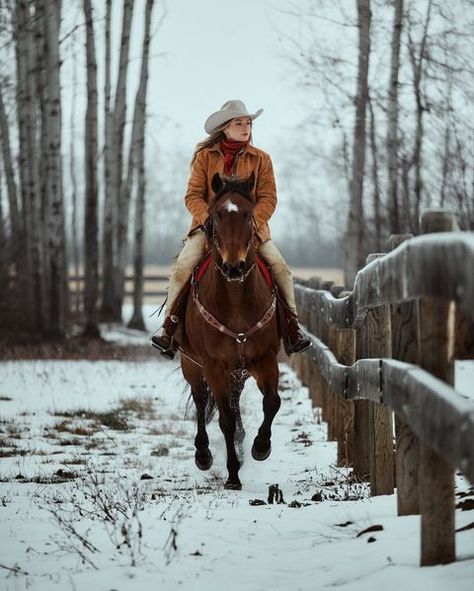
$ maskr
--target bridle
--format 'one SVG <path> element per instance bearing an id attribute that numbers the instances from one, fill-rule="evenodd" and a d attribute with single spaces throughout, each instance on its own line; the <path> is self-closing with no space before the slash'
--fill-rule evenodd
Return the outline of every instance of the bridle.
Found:
<path id="1" fill-rule="evenodd" d="M 233 339 L 237 347 L 240 361 L 239 366 L 240 369 L 245 369 L 246 365 L 245 354 L 245 345 L 250 337 L 265 327 L 271 320 L 275 314 L 277 302 L 275 291 L 272 291 L 272 299 L 270 305 L 260 319 L 246 332 L 236 332 L 230 329 L 218 320 L 213 314 L 208 311 L 199 299 L 196 282 L 193 286 L 192 293 L 193 300 L 199 312 L 206 322 L 221 333 Z M 233 278 L 229 278 L 214 258 L 215 268 L 221 272 L 228 282 L 244 282 L 257 265 L 255 261 L 252 264 L 241 277 Z M 212 244 L 220 255 L 220 247 L 215 232 L 215 222 L 213 212 L 209 221 L 211 228 L 210 232 Z M 252 219 L 252 233 L 246 251 L 246 259 L 251 246 L 254 242 L 255 232 Z"/>
<path id="2" fill-rule="evenodd" d="M 227 282 L 238 282 L 243 283 L 256 266 L 255 262 L 248 268 L 242 276 L 232 278 L 227 275 L 215 257 L 214 258 L 214 264 L 216 269 L 219 270 L 222 275 Z M 216 236 L 216 222 L 214 218 L 214 212 L 210 215 L 211 239 L 212 244 L 222 258 L 219 242 Z M 253 218 L 252 216 L 251 225 L 251 236 L 248 242 L 245 253 L 245 260 L 247 258 L 250 248 L 254 241 L 255 237 L 255 232 L 253 222 Z"/>

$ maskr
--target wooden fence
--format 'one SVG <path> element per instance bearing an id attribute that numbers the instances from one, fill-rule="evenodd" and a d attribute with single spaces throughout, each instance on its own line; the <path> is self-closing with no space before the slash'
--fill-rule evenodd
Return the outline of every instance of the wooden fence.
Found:
<path id="1" fill-rule="evenodd" d="M 165 298 L 167 294 L 166 288 L 168 281 L 168 276 L 164 274 L 144 274 L 144 299 L 151 298 Z M 84 275 L 69 274 L 69 282 L 71 294 L 82 294 L 84 282 Z M 128 274 L 125 278 L 125 297 L 133 297 L 133 286 L 134 276 Z"/>
<path id="2" fill-rule="evenodd" d="M 454 215 L 444 211 L 429 211 L 422 217 L 422 234 L 432 234 L 410 238 L 405 235 L 391 238 L 388 254 L 371 255 L 366 266 L 357 275 L 353 290 L 349 293 L 341 287 L 322 283 L 319 279 L 297 282 L 296 293 L 300 319 L 311 335 L 313 346 L 305 355 L 293 356 L 291 364 L 309 390 L 314 404 L 322 408 L 323 419 L 328 422 L 328 439 L 338 442 L 338 465 L 352 465 L 355 478 L 370 478 L 371 495 L 392 494 L 396 484 L 398 515 L 421 514 L 421 566 L 455 561 L 454 490 L 454 472 L 457 467 L 474 484 L 474 402 L 454 391 L 454 357 L 461 358 L 469 353 L 465 348 L 465 326 L 474 327 L 474 233 L 457 232 Z"/>

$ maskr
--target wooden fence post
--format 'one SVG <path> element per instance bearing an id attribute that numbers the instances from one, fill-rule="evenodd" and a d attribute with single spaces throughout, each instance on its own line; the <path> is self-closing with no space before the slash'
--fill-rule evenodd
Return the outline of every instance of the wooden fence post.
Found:
<path id="1" fill-rule="evenodd" d="M 419 493 L 418 480 L 419 458 L 419 440 L 408 425 L 407 426 L 397 415 L 395 421 L 396 443 L 396 471 L 397 505 L 398 515 L 419 514 Z M 390 305 L 392 344 L 392 358 L 416 365 L 419 363 L 418 301 L 412 301 Z M 406 240 L 413 236 L 410 234 L 391 235 L 388 244 L 388 251 L 393 250 Z"/>
<path id="2" fill-rule="evenodd" d="M 337 396 L 337 409 L 338 415 L 336 421 L 335 435 L 338 443 L 337 452 L 337 466 L 349 466 L 353 464 L 354 417 L 354 401 L 343 399 Z M 338 329 L 336 335 L 335 355 L 339 362 L 347 366 L 352 366 L 355 362 L 356 355 L 355 346 L 355 329 Z M 341 297 L 347 296 L 349 292 L 340 293 Z"/>
<path id="3" fill-rule="evenodd" d="M 454 469 L 425 444 L 420 443 L 420 469 L 419 480 L 421 523 L 421 566 L 449 563 L 455 561 L 454 502 Z M 453 302 L 445 302 L 434 298 L 422 297 L 420 301 L 420 366 L 443 381 L 453 385 L 453 364 L 455 308 Z M 451 231 L 456 229 L 456 219 L 451 212 L 440 211 L 436 212 L 427 212 L 422 219 L 422 234 L 441 231 Z"/>
<path id="4" fill-rule="evenodd" d="M 340 396 L 336 394 L 330 389 L 329 392 L 329 405 L 328 440 L 340 442 L 338 441 L 344 437 L 341 433 L 343 429 L 342 404 L 343 400 Z M 339 329 L 331 326 L 329 333 L 329 347 L 336 358 L 340 362 L 338 355 Z M 344 287 L 339 285 L 333 285 L 330 291 L 332 296 L 336 298 L 340 296 L 340 294 L 344 292 Z"/>
<path id="5" fill-rule="evenodd" d="M 321 395 L 322 381 L 323 379 L 316 363 L 310 363 L 310 386 L 309 390 L 313 406 L 317 406 L 320 407 L 322 398 Z M 313 297 L 311 304 L 311 315 L 308 327 L 310 333 L 316 337 L 319 337 L 318 323 L 319 311 Z"/>
<path id="6" fill-rule="evenodd" d="M 328 400 L 328 389 L 329 387 L 326 380 L 323 377 L 322 381 L 321 394 L 321 417 L 323 421 L 327 422 Z M 319 338 L 324 344 L 328 345 L 329 329 L 327 324 L 325 320 L 320 315 L 319 322 Z"/>
<path id="7" fill-rule="evenodd" d="M 369 459 L 371 495 L 378 495 L 393 494 L 394 488 L 394 461 L 393 428 L 392 414 L 391 410 L 379 403 L 369 402 Z M 390 312 L 388 304 L 369 310 L 366 318 L 367 358 L 390 358 L 392 354 L 391 347 Z M 380 254 L 372 254 L 367 259 L 367 264 L 384 255 Z"/>
<path id="8" fill-rule="evenodd" d="M 327 433 L 327 441 L 336 441 L 337 439 L 336 435 L 337 407 L 337 401 L 338 397 L 332 390 L 328 382 L 325 383 L 326 402 L 326 411 Z M 338 330 L 328 323 L 328 329 L 327 344 L 331 352 L 335 353 L 336 347 L 337 331 Z"/>
<path id="9" fill-rule="evenodd" d="M 365 400 L 354 400 L 354 429 L 353 452 L 353 474 L 359 480 L 368 480 L 370 471 L 369 456 L 369 401 Z M 356 328 L 356 360 L 362 359 L 367 357 L 366 318 L 362 325 Z"/>

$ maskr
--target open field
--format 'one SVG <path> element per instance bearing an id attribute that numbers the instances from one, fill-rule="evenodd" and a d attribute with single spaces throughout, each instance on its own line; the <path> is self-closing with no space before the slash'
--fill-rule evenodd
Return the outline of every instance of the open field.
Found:
<path id="1" fill-rule="evenodd" d="M 254 462 L 249 450 L 261 419 L 261 396 L 252 379 L 246 385 L 242 400 L 243 421 L 247 432 L 241 476 L 243 491 L 227 491 L 222 488 L 226 475 L 224 444 L 216 418 L 208 428 L 215 463 L 209 472 L 200 472 L 194 464 L 194 420 L 185 417 L 187 392 L 176 362 L 165 362 L 160 359 L 132 361 L 122 360 L 71 361 L 67 360 L 8 361 L 0 363 L 0 520 L 3 528 L 0 543 L 0 588 L 4 591 L 32 590 L 91 591 L 162 589 L 169 591 L 268 591 L 307 591 L 334 587 L 349 591 L 396 590 L 471 591 L 474 574 L 474 533 L 471 506 L 474 501 L 474 489 L 458 474 L 456 478 L 457 563 L 429 568 L 419 568 L 420 517 L 396 517 L 396 496 L 369 497 L 367 484 L 352 481 L 349 470 L 335 466 L 336 444 L 327 441 L 326 425 L 321 422 L 320 409 L 312 407 L 307 392 L 286 365 L 281 365 L 279 392 L 283 402 L 273 427 L 272 454 L 266 462 Z M 281 504 L 270 495 L 269 486 L 278 484 Z"/>

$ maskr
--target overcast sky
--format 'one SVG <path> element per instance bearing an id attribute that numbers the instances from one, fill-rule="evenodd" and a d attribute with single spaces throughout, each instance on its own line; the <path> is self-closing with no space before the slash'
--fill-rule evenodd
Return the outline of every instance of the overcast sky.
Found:
<path id="1" fill-rule="evenodd" d="M 290 128 L 301 116 L 287 74 L 288 65 L 283 58 L 283 45 L 280 40 L 279 30 L 289 35 L 294 35 L 294 19 L 285 18 L 278 10 L 289 6 L 289 0 L 167 0 L 167 15 L 153 41 L 149 91 L 150 133 L 156 133 L 165 122 L 163 141 L 172 140 L 191 148 L 206 135 L 203 129 L 204 119 L 229 99 L 243 99 L 251 113 L 261 107 L 265 111 L 256 124 L 254 136 L 255 144 L 269 151 L 284 127 Z M 135 17 L 138 31 L 143 12 L 144 0 L 137 0 Z M 140 55 L 141 34 L 135 34 L 132 55 Z M 155 23 L 163 15 L 162 4 L 159 0 L 156 5 Z M 134 63 L 139 66 L 138 58 Z"/>

